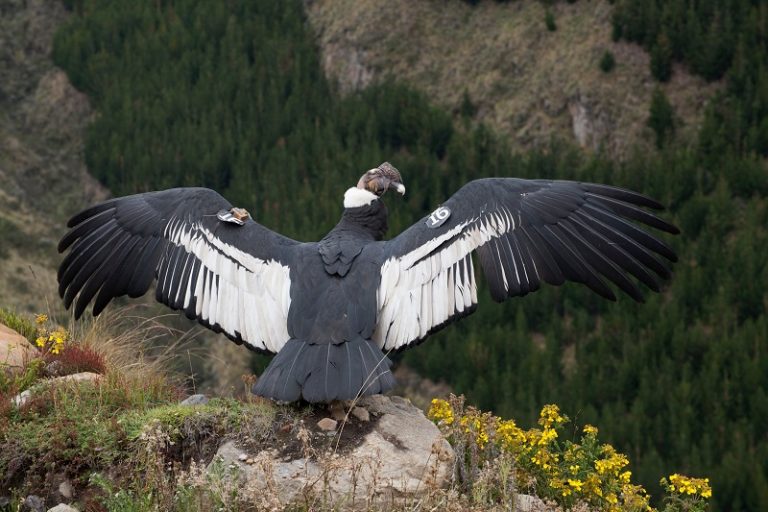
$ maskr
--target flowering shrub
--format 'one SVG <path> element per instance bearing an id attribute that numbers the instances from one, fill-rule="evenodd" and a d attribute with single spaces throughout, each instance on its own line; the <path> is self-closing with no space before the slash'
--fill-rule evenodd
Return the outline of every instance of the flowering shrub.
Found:
<path id="1" fill-rule="evenodd" d="M 58 354 L 63 351 L 65 346 L 68 341 L 68 334 L 66 330 L 60 327 L 52 330 L 47 326 L 48 320 L 48 316 L 44 314 L 40 314 L 36 316 L 35 322 L 37 326 L 37 332 L 36 345 L 45 352 L 53 354 Z"/>
<path id="2" fill-rule="evenodd" d="M 470 488 L 484 466 L 492 464 L 501 456 L 511 456 L 514 461 L 514 469 L 511 476 L 518 487 L 522 487 L 543 499 L 553 501 L 568 510 L 581 503 L 591 509 L 610 511 L 653 511 L 649 504 L 649 497 L 644 488 L 631 482 L 632 473 L 627 468 L 630 460 L 610 445 L 598 442 L 598 429 L 591 425 L 584 426 L 578 442 L 560 439 L 564 426 L 569 420 L 555 404 L 542 407 L 538 422 L 540 428 L 524 430 L 517 426 L 513 420 L 505 420 L 471 407 L 464 407 L 463 397 L 450 396 L 449 400 L 434 399 L 428 414 L 446 436 L 456 450 L 459 461 L 459 481 Z M 672 475 L 666 488 L 673 493 L 664 512 L 681 511 L 703 511 L 706 507 L 706 499 L 712 496 L 707 480 Z"/>
<path id="3" fill-rule="evenodd" d="M 673 474 L 666 478 L 662 478 L 660 482 L 662 487 L 670 493 L 665 499 L 665 505 L 664 512 L 675 512 L 679 511 L 702 512 L 707 509 L 707 500 L 712 497 L 712 492 L 708 478 L 693 478 L 678 474 Z"/>

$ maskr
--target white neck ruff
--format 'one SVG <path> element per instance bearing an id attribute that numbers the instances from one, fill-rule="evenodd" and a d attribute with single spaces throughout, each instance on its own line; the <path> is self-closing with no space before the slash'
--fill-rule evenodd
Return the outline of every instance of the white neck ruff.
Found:
<path id="1" fill-rule="evenodd" d="M 367 190 L 354 187 L 347 189 L 344 195 L 344 200 L 343 204 L 345 208 L 353 208 L 370 205 L 378 196 Z"/>

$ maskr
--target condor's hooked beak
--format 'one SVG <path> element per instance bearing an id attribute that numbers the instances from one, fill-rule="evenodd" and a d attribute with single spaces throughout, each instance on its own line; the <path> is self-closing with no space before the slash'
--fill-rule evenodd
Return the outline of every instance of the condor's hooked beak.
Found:
<path id="1" fill-rule="evenodd" d="M 401 183 L 397 182 L 391 182 L 389 188 L 394 188 L 396 191 L 402 195 L 404 195 L 406 190 L 405 186 Z"/>
<path id="2" fill-rule="evenodd" d="M 358 180 L 357 188 L 365 189 L 379 196 L 383 195 L 387 190 L 392 189 L 404 196 L 406 189 L 402 182 L 402 179 L 398 170 L 388 162 L 384 162 L 378 167 L 368 171 Z"/>

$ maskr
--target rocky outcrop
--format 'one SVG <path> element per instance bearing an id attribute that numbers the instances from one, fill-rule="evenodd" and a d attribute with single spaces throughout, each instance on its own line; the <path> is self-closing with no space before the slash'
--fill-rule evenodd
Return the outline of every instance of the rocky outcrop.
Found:
<path id="1" fill-rule="evenodd" d="M 331 441 L 326 449 L 318 450 L 316 443 L 311 443 L 312 433 L 308 430 L 300 430 L 297 437 L 304 442 L 302 448 L 289 453 L 283 453 L 278 449 L 253 453 L 234 442 L 228 442 L 221 446 L 210 467 L 226 467 L 232 470 L 243 485 L 276 506 L 285 506 L 291 503 L 310 501 L 320 496 L 329 503 L 343 503 L 345 508 L 364 507 L 406 499 L 413 499 L 449 484 L 453 473 L 454 451 L 433 423 L 426 419 L 422 412 L 405 399 L 378 395 L 363 399 L 356 405 L 369 413 L 370 424 L 350 416 L 339 424 L 336 431 L 324 433 Z M 348 437 L 341 443 L 343 429 L 359 429 L 364 434 Z M 355 416 L 365 416 L 358 411 Z"/>
<path id="2" fill-rule="evenodd" d="M 29 342 L 26 338 L 14 330 L 0 323 L 0 371 L 14 371 L 20 369 L 28 361 L 40 354 Z"/>

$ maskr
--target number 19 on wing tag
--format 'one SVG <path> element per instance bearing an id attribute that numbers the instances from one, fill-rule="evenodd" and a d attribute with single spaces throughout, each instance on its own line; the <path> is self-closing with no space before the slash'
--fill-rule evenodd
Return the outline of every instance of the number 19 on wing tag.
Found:
<path id="1" fill-rule="evenodd" d="M 429 215 L 426 221 L 427 227 L 432 228 L 436 228 L 440 226 L 450 217 L 451 213 L 450 209 L 442 205 Z"/>

